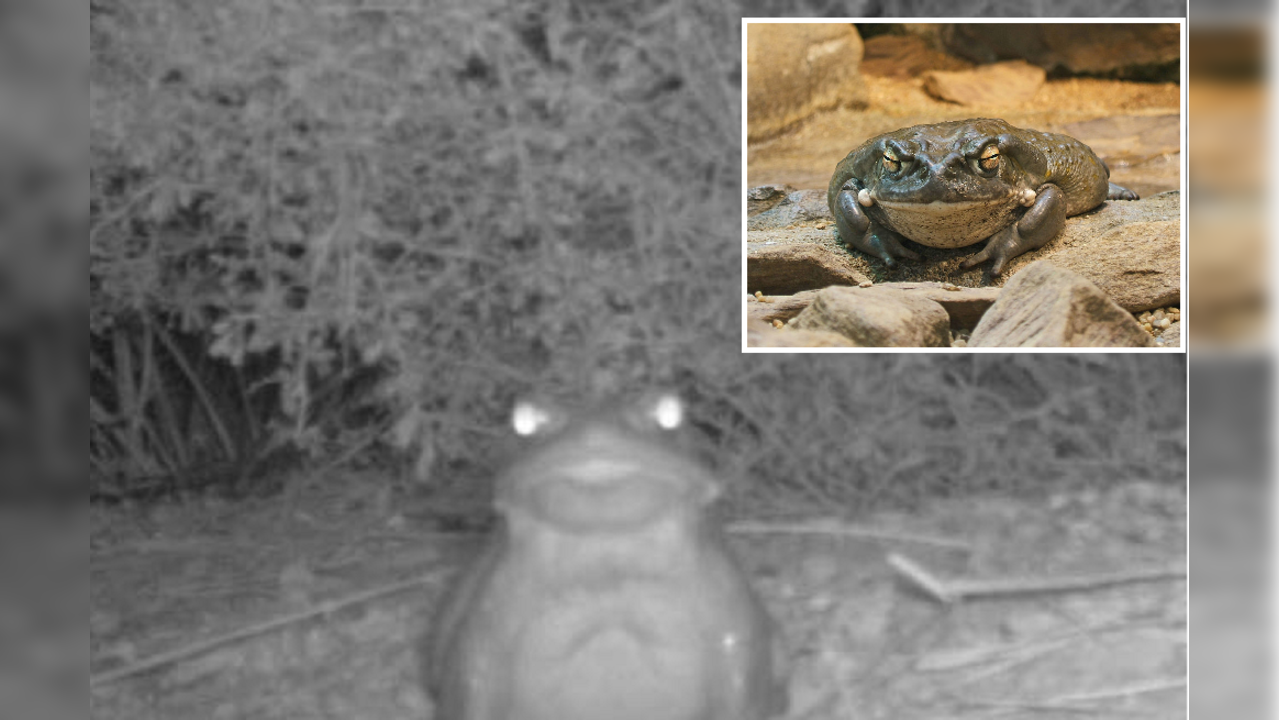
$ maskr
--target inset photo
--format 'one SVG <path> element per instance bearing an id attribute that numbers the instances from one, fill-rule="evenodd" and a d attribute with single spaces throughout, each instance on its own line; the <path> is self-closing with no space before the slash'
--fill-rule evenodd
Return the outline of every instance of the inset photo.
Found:
<path id="1" fill-rule="evenodd" d="M 744 20 L 744 350 L 777 351 L 862 348 L 1095 349 L 1183 352 L 1181 306 L 1184 284 L 1184 21 L 1166 20 L 1067 22 L 880 22 Z"/>

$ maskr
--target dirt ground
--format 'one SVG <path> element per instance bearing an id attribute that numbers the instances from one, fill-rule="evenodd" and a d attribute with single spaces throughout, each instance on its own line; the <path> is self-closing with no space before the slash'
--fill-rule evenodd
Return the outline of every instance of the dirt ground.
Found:
<path id="1" fill-rule="evenodd" d="M 936 718 L 1128 716 L 1182 718 L 1185 709 L 1186 601 L 1185 493 L 1175 484 L 1136 480 L 1096 490 L 1067 483 L 1040 498 L 1015 500 L 996 496 L 933 502 L 915 512 L 871 514 L 851 526 L 781 518 L 737 528 L 732 536 L 752 577 L 783 629 L 790 659 L 791 717 Z M 430 521 L 429 501 L 379 478 L 338 473 L 291 482 L 284 496 L 233 502 L 209 499 L 149 507 L 94 507 L 91 534 L 91 716 L 95 718 L 395 718 L 431 716 L 421 684 L 418 646 L 437 596 L 481 537 L 470 531 L 446 532 Z M 894 552 L 943 579 L 1003 579 L 1021 590 L 944 604 L 918 591 L 887 563 Z M 1113 573 L 1171 570 L 1172 575 L 1141 582 L 1097 584 Z M 1084 587 L 1027 592 L 1027 581 L 1073 579 Z"/>

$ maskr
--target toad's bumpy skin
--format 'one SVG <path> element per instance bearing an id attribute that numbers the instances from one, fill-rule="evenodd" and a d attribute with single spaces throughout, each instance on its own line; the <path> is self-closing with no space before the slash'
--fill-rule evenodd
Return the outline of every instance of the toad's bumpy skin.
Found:
<path id="1" fill-rule="evenodd" d="M 1062 230 L 1066 217 L 1088 211 L 1108 199 L 1137 200 L 1137 194 L 1109 182 L 1109 169 L 1088 146 L 1068 136 L 1016 128 L 999 119 L 975 119 L 909 127 L 870 139 L 839 162 L 828 189 L 828 201 L 843 242 L 894 266 L 898 258 L 918 259 L 918 255 L 902 244 L 902 237 L 931 247 L 946 248 L 964 247 L 989 239 L 985 247 L 963 263 L 965 269 L 991 259 L 990 274 L 998 276 L 1010 259 L 1046 244 Z"/>
<path id="2" fill-rule="evenodd" d="M 438 616 L 428 660 L 428 685 L 436 702 L 435 720 L 764 720 L 784 711 L 786 693 L 780 670 L 780 645 L 771 620 L 732 559 L 708 508 L 721 487 L 706 467 L 673 443 L 682 415 L 678 400 L 668 395 L 647 395 L 639 400 L 570 414 L 548 404 L 518 406 L 512 423 L 532 446 L 497 479 L 495 504 L 503 522 L 478 562 L 464 573 Z"/>

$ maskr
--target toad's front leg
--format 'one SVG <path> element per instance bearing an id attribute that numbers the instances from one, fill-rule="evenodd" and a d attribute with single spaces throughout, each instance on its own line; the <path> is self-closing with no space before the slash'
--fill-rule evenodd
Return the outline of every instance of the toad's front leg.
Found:
<path id="1" fill-rule="evenodd" d="M 887 268 L 894 268 L 897 258 L 918 259 L 918 255 L 901 244 L 901 236 L 873 222 L 865 213 L 859 200 L 859 190 L 851 179 L 842 185 L 837 196 L 833 212 L 840 236 L 847 245 L 882 260 Z M 870 205 L 869 193 L 862 189 L 865 199 L 865 204 Z"/>
<path id="2" fill-rule="evenodd" d="M 963 262 L 962 267 L 967 269 L 987 260 L 993 260 L 990 270 L 992 276 L 999 276 L 1008 261 L 1028 251 L 1040 248 L 1059 234 L 1064 227 L 1067 204 L 1064 194 L 1055 184 L 1047 183 L 1039 187 L 1032 205 L 1020 219 L 992 235 L 983 249 Z"/>

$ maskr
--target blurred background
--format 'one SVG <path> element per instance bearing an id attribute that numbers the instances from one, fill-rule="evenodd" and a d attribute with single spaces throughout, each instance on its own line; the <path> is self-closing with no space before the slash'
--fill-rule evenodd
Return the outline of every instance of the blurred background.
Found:
<path id="1" fill-rule="evenodd" d="M 1189 42 L 1189 259 L 1190 436 L 1191 660 L 1191 718 L 1275 716 L 1274 615 L 1274 367 L 1276 347 L 1271 280 L 1275 275 L 1274 182 L 1266 169 L 1275 162 L 1273 52 L 1275 17 L 1271 2 L 1196 3 L 1192 6 Z"/>

